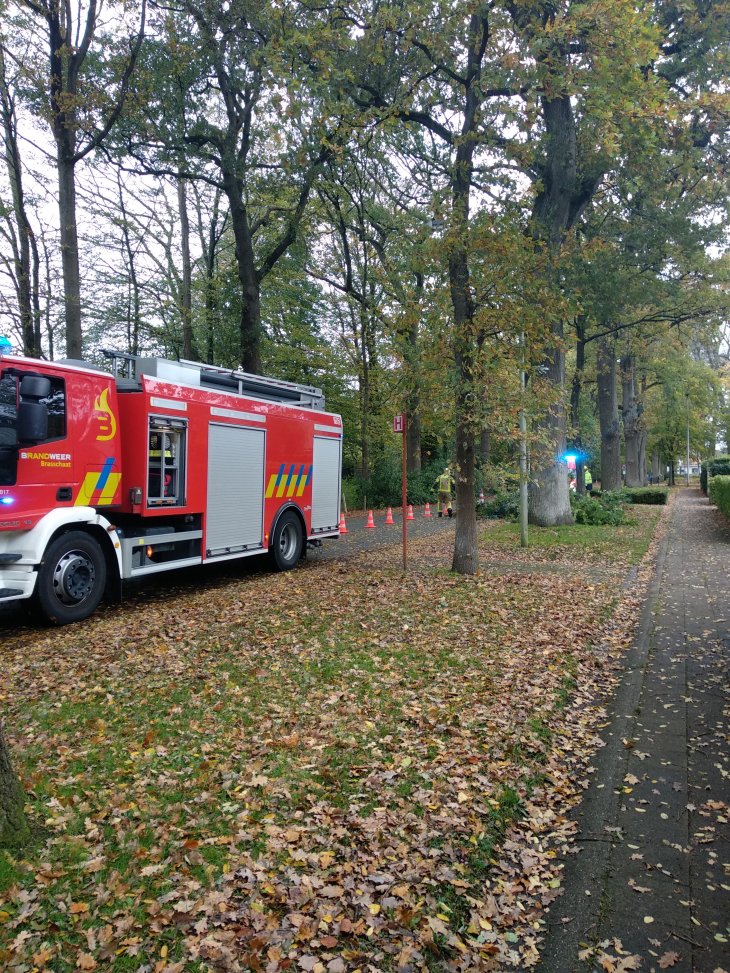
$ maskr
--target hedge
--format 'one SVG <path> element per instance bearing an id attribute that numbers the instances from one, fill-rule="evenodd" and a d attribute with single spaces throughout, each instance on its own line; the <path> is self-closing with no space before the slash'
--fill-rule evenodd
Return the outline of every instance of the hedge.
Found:
<path id="1" fill-rule="evenodd" d="M 666 487 L 651 486 L 647 487 L 635 488 L 627 487 L 623 489 L 623 493 L 627 501 L 631 503 L 638 504 L 663 505 L 667 503 L 668 491 Z"/>
<path id="2" fill-rule="evenodd" d="M 700 486 L 703 493 L 708 494 L 708 478 L 719 475 L 724 476 L 730 475 L 730 455 L 723 454 L 712 457 L 701 465 L 700 482 Z"/>
<path id="3" fill-rule="evenodd" d="M 730 475 L 711 476 L 709 487 L 709 498 L 728 519 L 730 519 Z"/>

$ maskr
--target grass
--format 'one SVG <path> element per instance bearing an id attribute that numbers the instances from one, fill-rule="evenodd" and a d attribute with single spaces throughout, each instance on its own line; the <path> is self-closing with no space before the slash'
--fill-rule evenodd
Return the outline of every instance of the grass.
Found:
<path id="1" fill-rule="evenodd" d="M 584 555 L 605 563 L 622 563 L 637 564 L 646 552 L 655 526 L 661 514 L 660 510 L 633 505 L 629 505 L 627 509 L 629 518 L 627 523 L 619 526 L 603 525 L 564 525 L 552 527 L 529 526 L 529 551 L 538 554 L 545 554 L 550 560 L 562 554 L 572 557 Z M 519 524 L 501 521 L 489 525 L 485 535 L 488 545 L 497 548 L 520 549 Z"/>
<path id="2" fill-rule="evenodd" d="M 318 951 L 287 916 L 325 923 L 339 944 L 333 954 L 366 952 L 375 968 L 397 968 L 389 948 L 408 949 L 429 932 L 428 917 L 447 915 L 449 929 L 464 940 L 485 887 L 492 883 L 506 833 L 527 815 L 534 790 L 548 787 L 546 762 L 570 712 L 573 690 L 606 684 L 595 652 L 622 570 L 591 586 L 569 571 L 523 578 L 457 577 L 443 569 L 451 554 L 442 538 L 414 545 L 409 582 L 380 555 L 351 566 L 307 565 L 290 575 L 256 575 L 170 599 L 111 609 L 86 623 L 5 646 L 6 678 L 0 694 L 31 815 L 48 829 L 45 840 L 27 849 L 25 861 L 0 855 L 0 964 L 27 965 L 50 942 L 53 973 L 75 970 L 82 954 L 94 955 L 97 968 L 119 973 L 156 960 L 163 945 L 192 972 L 204 967 L 200 944 L 236 925 L 239 957 L 244 967 L 269 949 Z M 657 510 L 645 507 L 637 528 L 564 528 L 532 535 L 535 557 L 547 550 L 581 551 L 582 563 L 628 562 L 648 543 Z M 515 542 L 515 526 L 497 524 L 487 530 L 483 562 Z M 434 969 L 457 947 L 435 939 Z M 23 918 L 23 896 L 32 895 L 32 921 Z M 573 728 L 577 747 L 584 731 L 583 720 Z M 341 889 L 336 900 L 322 896 L 322 889 Z M 99 931 L 108 929 L 108 949 Z"/>

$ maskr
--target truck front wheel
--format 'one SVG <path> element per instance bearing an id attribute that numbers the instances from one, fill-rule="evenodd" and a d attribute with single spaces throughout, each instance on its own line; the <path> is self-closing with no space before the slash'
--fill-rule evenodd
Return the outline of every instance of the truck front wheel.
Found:
<path id="1" fill-rule="evenodd" d="M 272 543 L 272 555 L 277 570 L 284 571 L 292 569 L 301 557 L 304 537 L 300 518 L 292 511 L 287 511 L 282 514 L 275 527 Z"/>
<path id="2" fill-rule="evenodd" d="M 67 624 L 85 619 L 91 615 L 99 605 L 105 589 L 107 571 L 105 558 L 98 542 L 90 535 L 81 531 L 72 531 L 62 535 L 50 544 L 45 553 L 39 571 L 37 586 L 37 598 L 41 610 L 48 620 L 59 625 Z"/>

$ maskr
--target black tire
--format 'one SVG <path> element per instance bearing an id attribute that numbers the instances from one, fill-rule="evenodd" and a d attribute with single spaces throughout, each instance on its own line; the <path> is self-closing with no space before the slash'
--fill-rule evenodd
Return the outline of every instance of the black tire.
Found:
<path id="1" fill-rule="evenodd" d="M 90 535 L 81 531 L 72 531 L 62 535 L 50 544 L 45 553 L 39 571 L 36 593 L 40 609 L 48 620 L 58 625 L 73 623 L 89 617 L 99 605 L 105 590 L 107 573 L 106 561 L 99 543 Z"/>
<path id="2" fill-rule="evenodd" d="M 272 537 L 271 553 L 275 567 L 281 571 L 287 571 L 295 567 L 301 556 L 304 542 L 304 538 L 301 520 L 297 514 L 290 510 L 283 513 L 277 523 Z"/>

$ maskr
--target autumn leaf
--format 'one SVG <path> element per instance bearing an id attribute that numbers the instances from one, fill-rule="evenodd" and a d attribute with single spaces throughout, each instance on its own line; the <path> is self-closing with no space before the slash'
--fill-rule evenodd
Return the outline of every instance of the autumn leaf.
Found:
<path id="1" fill-rule="evenodd" d="M 672 967 L 681 960 L 681 955 L 674 951 L 666 951 L 659 959 L 658 964 L 661 969 L 667 969 Z"/>

